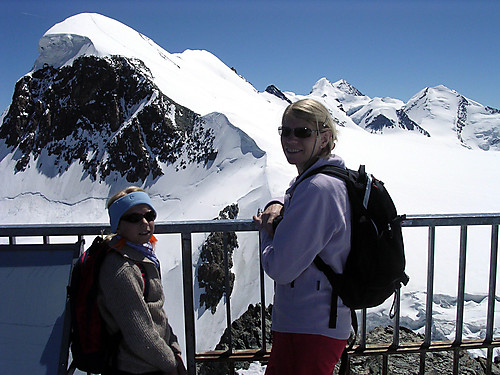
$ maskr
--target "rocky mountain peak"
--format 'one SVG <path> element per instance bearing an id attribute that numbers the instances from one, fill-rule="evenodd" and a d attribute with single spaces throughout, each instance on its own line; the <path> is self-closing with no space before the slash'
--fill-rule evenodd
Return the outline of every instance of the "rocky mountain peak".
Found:
<path id="1" fill-rule="evenodd" d="M 280 90 L 274 85 L 269 85 L 265 90 L 265 92 L 267 92 L 289 103 L 292 103 L 291 100 L 286 97 L 281 90 Z"/>
<path id="2" fill-rule="evenodd" d="M 342 79 L 332 84 L 332 86 L 342 91 L 347 94 L 357 96 L 364 96 L 364 94 L 345 80 L 343 79 Z"/>
<path id="3" fill-rule="evenodd" d="M 30 161 L 34 160 L 41 173 L 53 176 L 65 172 L 74 161 L 82 164 L 85 172 L 93 180 L 104 181 L 115 172 L 125 177 L 128 182 L 144 181 L 148 178 L 154 179 L 163 174 L 159 162 L 176 164 L 177 168 L 182 168 L 189 163 L 206 163 L 217 155 L 213 145 L 213 134 L 204 128 L 201 118 L 191 110 L 176 103 L 164 95 L 154 84 L 149 70 L 140 60 L 115 56 L 101 58 L 93 56 L 81 56 L 71 65 L 57 69 L 47 66 L 23 77 L 16 85 L 12 103 L 0 129 L 0 137 L 10 149 L 17 149 L 15 172 L 21 172 L 30 167 Z"/>

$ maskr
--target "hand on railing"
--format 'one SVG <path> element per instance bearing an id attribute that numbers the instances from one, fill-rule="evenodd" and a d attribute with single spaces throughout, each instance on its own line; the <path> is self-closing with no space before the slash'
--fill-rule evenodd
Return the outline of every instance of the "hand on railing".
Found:
<path id="1" fill-rule="evenodd" d="M 273 203 L 266 207 L 264 211 L 262 212 L 259 210 L 258 214 L 253 216 L 253 220 L 255 224 L 260 228 L 258 229 L 264 229 L 270 236 L 274 236 L 275 224 L 275 220 L 282 216 L 283 205 L 280 203 Z"/>

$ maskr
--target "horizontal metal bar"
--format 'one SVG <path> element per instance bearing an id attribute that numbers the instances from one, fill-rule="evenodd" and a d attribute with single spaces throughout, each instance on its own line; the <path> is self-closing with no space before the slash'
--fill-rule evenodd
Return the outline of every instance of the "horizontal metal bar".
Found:
<path id="1" fill-rule="evenodd" d="M 101 233 L 110 233 L 110 228 L 109 224 L 101 224 L 8 224 L 0 225 L 0 237 L 15 236 L 56 236 L 79 235 L 93 235 Z M 252 220 L 244 219 L 238 219 L 236 220 L 215 220 L 193 221 L 175 221 L 155 222 L 155 234 L 188 233 L 199 233 L 237 231 L 254 231 L 258 230 Z"/>
<path id="2" fill-rule="evenodd" d="M 415 227 L 438 226 L 450 226 L 473 225 L 491 225 L 500 223 L 500 213 L 480 213 L 475 214 L 437 214 L 415 215 L 406 215 L 405 219 L 401 222 L 403 227 Z"/>
<path id="3" fill-rule="evenodd" d="M 46 236 L 69 235 L 93 235 L 101 233 L 109 233 L 109 223 L 87 224 L 78 223 L 72 224 L 54 224 L 6 224 L 0 225 L 0 236 L 4 237 L 17 236 Z M 189 221 L 159 221 L 155 223 L 155 233 L 159 234 L 176 233 L 197 233 L 214 232 L 237 231 L 255 231 L 257 228 L 251 219 L 238 219 L 234 220 L 211 220 Z M 449 226 L 472 225 L 487 225 L 500 224 L 500 213 L 485 213 L 481 214 L 453 214 L 407 215 L 402 223 L 402 227 Z"/>
<path id="4" fill-rule="evenodd" d="M 395 347 L 392 343 L 385 345 L 368 345 L 364 348 L 360 348 L 359 346 L 355 346 L 348 352 L 350 356 L 392 355 L 397 354 L 409 354 L 448 351 L 452 351 L 458 347 L 451 341 L 435 341 L 429 346 L 423 345 L 423 343 L 405 343 Z M 270 350 L 254 349 L 246 349 L 248 350 L 218 351 L 208 351 L 196 354 L 196 362 L 241 361 L 265 361 L 269 360 Z M 459 347 L 462 350 L 483 349 L 500 347 L 500 338 L 491 342 L 487 342 L 483 340 L 464 340 Z"/>
<path id="5" fill-rule="evenodd" d="M 196 354 L 196 362 L 210 362 L 233 361 L 268 361 L 270 354 L 270 350 L 254 349 L 250 349 L 246 350 L 220 351 L 209 351 Z"/>
<path id="6" fill-rule="evenodd" d="M 428 352 L 450 351 L 457 348 L 461 350 L 467 350 L 491 348 L 495 348 L 500 347 L 500 338 L 489 343 L 483 340 L 465 340 L 458 346 L 451 341 L 447 341 L 439 342 L 435 341 L 428 347 L 419 343 L 414 343 L 402 344 L 397 347 L 389 345 L 369 345 L 363 350 L 359 352 L 355 346 L 349 353 L 350 356 L 361 356 L 381 354 L 404 354 Z"/>

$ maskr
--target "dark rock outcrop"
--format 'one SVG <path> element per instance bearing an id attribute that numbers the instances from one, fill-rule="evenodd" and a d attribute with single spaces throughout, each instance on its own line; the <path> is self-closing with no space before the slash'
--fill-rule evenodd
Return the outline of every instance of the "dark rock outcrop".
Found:
<path id="1" fill-rule="evenodd" d="M 262 338 L 261 321 L 262 311 L 260 303 L 255 305 L 249 305 L 248 309 L 241 317 L 232 323 L 230 330 L 226 329 L 220 341 L 216 347 L 216 350 L 227 350 L 229 347 L 229 340 L 231 340 L 232 350 L 253 349 L 261 348 L 262 342 Z M 231 365 L 225 362 L 216 362 L 212 363 L 204 363 L 198 366 L 198 375 L 225 375 L 231 373 L 230 369 Z M 271 324 L 272 304 L 269 307 L 264 309 L 265 319 L 265 328 L 266 342 L 269 347 L 272 343 L 271 330 Z M 248 368 L 249 364 L 237 362 L 234 365 L 235 368 Z"/>
<path id="2" fill-rule="evenodd" d="M 154 179 L 163 174 L 160 163 L 178 163 L 177 168 L 183 168 L 190 163 L 207 163 L 217 155 L 213 145 L 213 131 L 205 128 L 199 115 L 167 98 L 154 83 L 149 69 L 139 60 L 116 56 L 101 58 L 93 56 L 82 56 L 71 65 L 57 69 L 47 66 L 21 78 L 16 85 L 12 103 L 0 129 L 0 136 L 9 148 L 16 149 L 16 174 L 28 168 L 31 159 L 37 161 L 37 167 L 42 173 L 54 175 L 64 173 L 74 161 L 82 164 L 86 173 L 94 180 L 103 181 L 114 172 L 118 172 L 130 182 L 144 181 L 148 176 Z M 42 166 L 44 159 L 52 164 L 50 172 Z"/>
<path id="3" fill-rule="evenodd" d="M 228 295 L 231 295 L 235 277 L 234 273 L 230 271 L 233 265 L 232 256 L 233 252 L 238 246 L 237 235 L 233 232 L 227 233 L 210 233 L 202 245 L 200 255 L 199 264 L 197 268 L 197 277 L 200 289 L 204 290 L 199 297 L 200 306 L 210 310 L 214 315 L 219 302 L 226 292 L 226 279 L 224 264 L 224 247 L 227 246 L 228 252 L 227 258 L 228 266 L 229 288 Z M 221 211 L 217 219 L 236 219 L 239 211 L 237 204 L 232 204 Z"/>
<path id="4" fill-rule="evenodd" d="M 291 100 L 286 97 L 281 90 L 279 90 L 276 86 L 272 85 L 269 85 L 265 90 L 265 91 L 291 104 L 292 103 Z"/>

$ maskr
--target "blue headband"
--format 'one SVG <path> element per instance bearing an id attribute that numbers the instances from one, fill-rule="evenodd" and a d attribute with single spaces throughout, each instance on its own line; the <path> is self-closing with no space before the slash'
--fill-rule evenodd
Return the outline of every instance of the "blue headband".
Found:
<path id="1" fill-rule="evenodd" d="M 108 211 L 110 219 L 111 229 L 111 233 L 116 233 L 118 225 L 122 216 L 132 207 L 141 204 L 146 204 L 150 206 L 153 211 L 155 211 L 152 204 L 150 198 L 147 193 L 140 191 L 130 193 L 118 199 L 109 207 Z"/>

